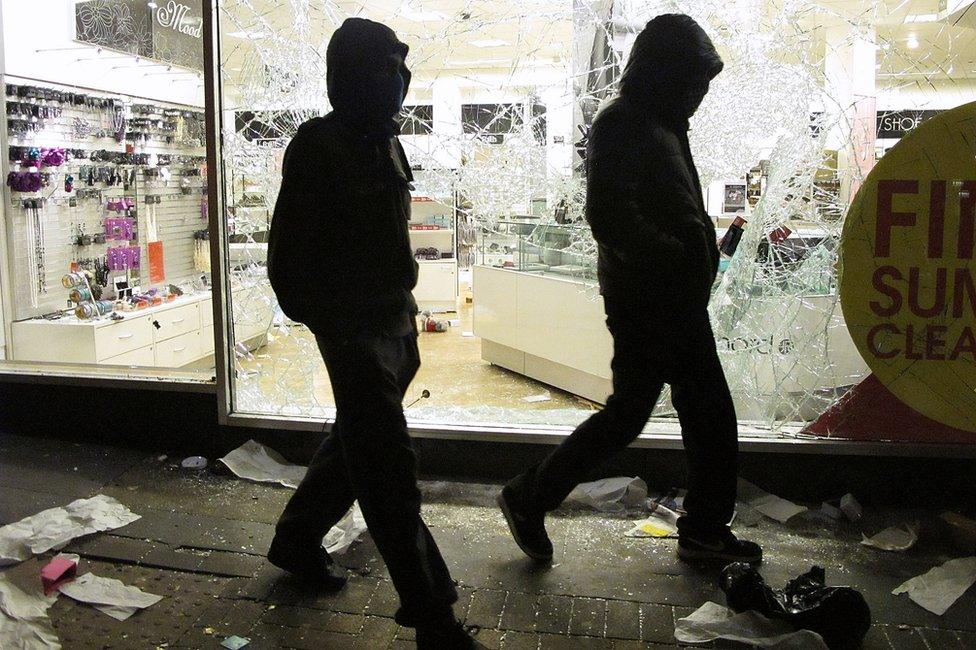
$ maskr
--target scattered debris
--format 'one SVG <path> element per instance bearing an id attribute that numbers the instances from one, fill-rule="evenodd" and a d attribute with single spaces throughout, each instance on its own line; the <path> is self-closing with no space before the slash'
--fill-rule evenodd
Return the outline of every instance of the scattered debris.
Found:
<path id="1" fill-rule="evenodd" d="M 221 643 L 221 646 L 230 650 L 238 650 L 246 646 L 250 643 L 251 639 L 234 635 L 224 639 Z"/>
<path id="2" fill-rule="evenodd" d="M 950 529 L 950 537 L 954 545 L 963 552 L 968 553 L 976 553 L 976 521 L 955 512 L 948 511 L 941 514 L 941 519 L 947 523 Z"/>
<path id="3" fill-rule="evenodd" d="M 343 553 L 368 529 L 357 500 L 344 517 L 332 528 L 327 532 L 322 544 L 331 555 L 337 555 Z"/>
<path id="4" fill-rule="evenodd" d="M 781 523 L 785 523 L 791 518 L 808 510 L 807 508 L 767 492 L 755 485 L 740 478 L 738 482 L 738 493 L 740 498 L 750 506 L 764 515 Z"/>
<path id="5" fill-rule="evenodd" d="M 116 529 L 140 519 L 140 515 L 135 514 L 114 498 L 104 495 L 76 500 L 65 506 L 48 509 L 0 528 L 0 566 L 21 562 L 34 555 L 54 549 L 61 549 L 72 539 L 97 532 Z"/>
<path id="6" fill-rule="evenodd" d="M 467 338 L 471 338 L 475 337 L 473 332 L 466 331 L 461 333 L 461 336 Z"/>
<path id="7" fill-rule="evenodd" d="M 821 505 L 820 513 L 830 519 L 838 521 L 844 517 L 844 513 L 839 507 L 835 506 L 828 502 L 823 502 Z"/>
<path id="8" fill-rule="evenodd" d="M 538 403 L 542 402 L 551 401 L 552 398 L 550 392 L 547 390 L 540 394 L 524 397 L 521 401 L 528 403 Z"/>
<path id="9" fill-rule="evenodd" d="M 277 452 L 253 440 L 249 440 L 245 443 L 218 460 L 227 467 L 238 477 L 259 482 L 266 482 L 277 483 L 290 488 L 296 488 L 307 472 L 307 467 L 290 464 Z"/>
<path id="10" fill-rule="evenodd" d="M 618 512 L 633 507 L 641 505 L 647 497 L 647 485 L 640 477 L 613 477 L 602 479 L 597 481 L 579 484 L 567 498 L 605 512 Z"/>
<path id="11" fill-rule="evenodd" d="M 976 582 L 976 556 L 950 560 L 938 567 L 934 567 L 926 573 L 915 577 L 903 583 L 892 591 L 893 595 L 907 594 L 912 601 L 929 611 L 941 616 Z"/>
<path id="12" fill-rule="evenodd" d="M 862 533 L 862 540 L 860 544 L 887 551 L 905 551 L 913 547 L 918 540 L 920 524 L 916 521 L 891 527 L 890 527 L 869 538 Z"/>
<path id="13" fill-rule="evenodd" d="M 206 458 L 201 456 L 193 456 L 182 459 L 181 466 L 186 469 L 203 469 L 207 467 L 208 462 Z"/>
<path id="14" fill-rule="evenodd" d="M 764 515 L 781 523 L 786 523 L 793 517 L 808 510 L 806 507 L 800 506 L 792 502 L 772 494 L 767 495 L 749 502 L 749 505 Z"/>
<path id="15" fill-rule="evenodd" d="M 47 615 L 47 610 L 56 600 L 57 594 L 45 594 L 41 583 L 37 578 L 41 565 L 40 560 L 32 559 L 0 573 L 0 648 L 48 649 L 55 650 L 62 647 Z"/>
<path id="16" fill-rule="evenodd" d="M 732 563 L 723 570 L 721 583 L 728 605 L 736 612 L 743 613 L 751 611 L 774 620 L 785 622 L 797 630 L 804 629 L 814 632 L 830 648 L 859 647 L 871 627 L 871 611 L 862 594 L 848 586 L 826 586 L 825 581 L 825 569 L 816 565 L 809 571 L 789 581 L 782 590 L 772 590 L 754 566 L 746 563 Z"/>
<path id="17" fill-rule="evenodd" d="M 809 630 L 794 630 L 787 622 L 771 620 L 754 611 L 748 611 L 738 614 L 727 608 L 713 602 L 707 602 L 689 616 L 677 620 L 674 635 L 679 643 L 702 644 L 722 639 L 744 643 L 754 646 L 768 648 L 784 648 L 819 650 L 826 650 L 827 646 L 819 635 Z"/>
<path id="18" fill-rule="evenodd" d="M 78 560 L 78 556 L 71 556 L 60 554 L 43 567 L 40 574 L 45 595 L 49 595 L 57 591 L 59 587 L 75 578 L 77 574 Z"/>
<path id="19" fill-rule="evenodd" d="M 115 579 L 97 576 L 91 573 L 87 573 L 62 586 L 59 591 L 75 600 L 90 604 L 96 609 L 120 621 L 126 620 L 139 610 L 157 604 L 163 597 L 145 592 L 133 586 L 128 586 Z"/>
<path id="20" fill-rule="evenodd" d="M 839 508 L 851 522 L 859 522 L 863 516 L 863 507 L 852 494 L 848 493 L 841 498 Z"/>
<path id="21" fill-rule="evenodd" d="M 625 535 L 629 537 L 645 538 L 647 537 L 658 538 L 676 537 L 677 533 L 677 521 L 679 514 L 661 505 L 658 505 L 647 519 L 635 522 L 634 527 Z"/>

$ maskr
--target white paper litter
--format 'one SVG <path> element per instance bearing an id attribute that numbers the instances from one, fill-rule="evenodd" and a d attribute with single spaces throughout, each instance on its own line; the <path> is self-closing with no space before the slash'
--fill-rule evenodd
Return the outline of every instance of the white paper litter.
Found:
<path id="1" fill-rule="evenodd" d="M 579 484 L 569 495 L 568 499 L 607 512 L 621 511 L 627 508 L 641 505 L 647 497 L 647 484 L 638 477 L 613 477 L 602 479 L 597 481 Z"/>
<path id="2" fill-rule="evenodd" d="M 126 585 L 119 580 L 97 576 L 91 573 L 87 573 L 60 587 L 60 592 L 76 600 L 90 605 L 117 620 L 124 621 L 139 610 L 157 604 L 163 597 L 145 592 L 133 586 Z"/>
<path id="3" fill-rule="evenodd" d="M 784 621 L 770 620 L 756 611 L 749 611 L 738 614 L 725 607 L 713 602 L 707 602 L 686 618 L 677 619 L 674 636 L 680 643 L 706 643 L 719 639 L 735 641 L 765 648 L 808 650 L 827 650 L 827 645 L 819 635 L 809 630 L 795 630 Z"/>
<path id="4" fill-rule="evenodd" d="M 74 538 L 98 532 L 120 528 L 141 518 L 113 498 L 105 495 L 98 495 L 87 499 L 79 499 L 63 507 L 52 508 L 0 528 L 0 566 L 21 562 L 36 554 L 63 547 Z"/>
<path id="5" fill-rule="evenodd" d="M 549 391 L 544 391 L 546 392 L 540 394 L 529 396 L 522 398 L 522 401 L 528 403 L 537 403 L 549 401 L 552 399 Z"/>
<path id="6" fill-rule="evenodd" d="M 276 451 L 253 440 L 249 441 L 220 459 L 237 477 L 256 481 L 277 483 L 293 489 L 297 487 L 307 472 L 307 467 L 290 464 Z M 368 529 L 358 503 L 354 502 L 347 514 L 327 533 L 323 540 L 323 545 L 331 555 L 336 555 L 344 552 Z"/>
<path id="7" fill-rule="evenodd" d="M 624 535 L 628 537 L 645 538 L 662 538 L 675 537 L 677 533 L 677 520 L 679 515 L 675 512 L 658 504 L 648 518 L 636 522 L 633 528 Z"/>
<path id="8" fill-rule="evenodd" d="M 926 573 L 915 577 L 903 583 L 891 592 L 895 595 L 907 593 L 912 601 L 931 612 L 941 616 L 976 582 L 976 556 L 950 560 L 938 567 L 932 569 Z"/>
<path id="9" fill-rule="evenodd" d="M 45 595 L 39 574 L 44 563 L 33 559 L 0 572 L 0 648 L 13 650 L 58 649 L 61 645 L 46 612 L 57 599 L 57 594 Z M 66 556 L 76 561 L 78 556 Z"/>
<path id="10" fill-rule="evenodd" d="M 764 515 L 781 523 L 785 523 L 793 517 L 807 511 L 806 507 L 800 506 L 792 502 L 772 494 L 767 494 L 766 496 L 760 497 L 749 502 L 752 507 Z"/>
<path id="11" fill-rule="evenodd" d="M 304 477 L 307 471 L 306 467 L 290 464 L 277 452 L 253 440 L 249 440 L 240 447 L 229 453 L 219 460 L 231 470 L 238 477 L 260 482 L 267 482 L 276 483 L 295 489 Z"/>
<path id="12" fill-rule="evenodd" d="M 860 544 L 886 551 L 904 551 L 913 547 L 918 539 L 919 523 L 917 521 L 887 528 L 869 538 L 862 533 L 862 540 Z"/>
<path id="13" fill-rule="evenodd" d="M 326 535 L 323 541 L 323 545 L 331 556 L 343 553 L 368 529 L 357 500 L 347 513 Z"/>

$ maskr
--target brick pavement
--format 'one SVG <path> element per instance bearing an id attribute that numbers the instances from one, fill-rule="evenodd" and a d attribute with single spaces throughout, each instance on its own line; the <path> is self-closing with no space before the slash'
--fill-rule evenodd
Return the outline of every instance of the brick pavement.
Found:
<path id="1" fill-rule="evenodd" d="M 141 452 L 0 435 L 0 524 L 9 523 L 44 508 L 100 493 L 112 495 L 144 517 L 123 529 L 74 541 L 67 550 L 83 555 L 86 569 L 164 596 L 162 601 L 122 623 L 62 596 L 49 613 L 64 648 L 218 648 L 221 640 L 232 634 L 251 638 L 250 648 L 413 648 L 412 633 L 392 621 L 398 599 L 368 535 L 339 560 L 351 574 L 349 586 L 338 594 L 320 595 L 305 591 L 263 559 L 275 520 L 291 490 L 245 482 L 220 472 L 183 470 L 175 460 Z M 425 516 L 459 583 L 458 615 L 477 632 L 477 638 L 489 648 L 633 648 L 674 647 L 674 621 L 710 599 L 722 602 L 714 571 L 682 563 L 674 557 L 674 541 L 625 538 L 629 521 L 597 513 L 563 510 L 551 519 L 550 529 L 557 546 L 554 565 L 540 568 L 527 561 L 508 537 L 503 520 L 491 504 L 495 486 L 425 482 Z M 818 563 L 826 566 L 830 582 L 858 587 L 871 604 L 875 620 L 866 648 L 976 648 L 976 594 L 968 593 L 940 618 L 889 592 L 895 585 L 955 555 L 933 530 L 924 530 L 921 545 L 908 554 L 886 554 L 858 545 L 859 533 L 925 513 L 869 509 L 869 520 L 860 527 L 804 520 L 784 526 L 768 520 L 742 531 L 763 543 L 768 555 L 762 572 L 774 586 Z"/>

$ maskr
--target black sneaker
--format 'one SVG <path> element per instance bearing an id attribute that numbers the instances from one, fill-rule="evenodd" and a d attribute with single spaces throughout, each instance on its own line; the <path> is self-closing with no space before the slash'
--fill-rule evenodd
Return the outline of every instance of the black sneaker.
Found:
<path id="1" fill-rule="evenodd" d="M 451 624 L 434 626 L 424 626 L 416 628 L 416 645 L 419 650 L 458 650 L 483 649 L 487 647 L 476 641 L 467 631 L 459 621 L 455 620 Z"/>
<path id="2" fill-rule="evenodd" d="M 553 554 L 553 546 L 547 534 L 545 527 L 545 517 L 544 513 L 529 512 L 519 507 L 515 491 L 510 485 L 506 485 L 497 498 L 497 502 L 507 522 L 514 539 L 523 552 L 531 558 L 540 562 L 548 562 L 552 560 Z"/>
<path id="3" fill-rule="evenodd" d="M 298 580 L 323 591 L 331 592 L 341 590 L 346 584 L 346 577 L 333 570 L 334 561 L 322 545 L 312 546 L 305 542 L 298 542 L 278 534 L 274 538 L 267 554 L 269 562 L 292 575 Z"/>
<path id="4" fill-rule="evenodd" d="M 696 532 L 679 532 L 678 556 L 685 560 L 733 562 L 744 562 L 752 564 L 762 563 L 762 550 L 760 546 L 753 542 L 737 539 L 729 528 L 717 534 L 700 534 Z"/>

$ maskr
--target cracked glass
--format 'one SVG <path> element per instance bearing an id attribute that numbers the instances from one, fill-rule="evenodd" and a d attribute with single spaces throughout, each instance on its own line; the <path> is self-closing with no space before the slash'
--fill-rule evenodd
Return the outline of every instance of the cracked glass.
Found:
<path id="1" fill-rule="evenodd" d="M 220 0 L 219 13 L 223 159 L 234 325 L 234 410 L 275 416 L 328 417 L 333 411 L 327 376 L 310 332 L 281 314 L 264 272 L 267 233 L 279 186 L 282 152 L 302 121 L 327 112 L 325 50 L 332 32 L 350 15 L 388 23 L 409 46 L 413 82 L 405 103 L 401 140 L 415 172 L 412 240 L 428 271 L 418 288 L 418 301 L 446 331 L 420 333 L 424 366 L 407 396 L 407 416 L 413 423 L 562 427 L 575 425 L 600 405 L 609 391 L 609 341 L 595 279 L 596 246 L 583 218 L 586 181 L 582 163 L 588 129 L 602 102 L 612 96 L 636 34 L 656 15 L 678 11 L 693 16 L 711 36 L 726 64 L 692 122 L 690 138 L 718 239 L 744 219 L 739 246 L 723 257 L 709 307 L 718 349 L 746 435 L 801 436 L 804 425 L 815 419 L 869 373 L 845 326 L 838 293 L 837 253 L 847 208 L 877 159 L 926 118 L 974 99 L 975 18 L 969 2 L 826 0 L 606 0 L 479 2 L 461 0 L 366 2 Z M 666 390 L 648 430 L 677 434 L 677 422 Z"/>

